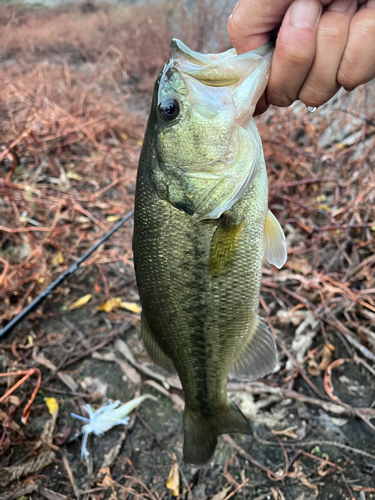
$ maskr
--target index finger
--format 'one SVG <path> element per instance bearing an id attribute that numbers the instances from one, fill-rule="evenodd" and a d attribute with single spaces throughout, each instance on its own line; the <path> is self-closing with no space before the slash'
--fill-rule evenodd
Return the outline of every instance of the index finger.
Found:
<path id="1" fill-rule="evenodd" d="M 293 0 L 239 0 L 239 1 L 228 21 L 227 30 L 228 37 L 239 54 L 255 49 L 266 43 L 271 37 L 271 32 L 280 26 L 284 16 Z M 327 5 L 333 0 L 320 0 L 323 6 Z"/>

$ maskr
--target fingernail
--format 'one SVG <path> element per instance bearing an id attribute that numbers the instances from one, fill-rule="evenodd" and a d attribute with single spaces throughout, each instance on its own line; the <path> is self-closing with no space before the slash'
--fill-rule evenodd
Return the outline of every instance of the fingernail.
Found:
<path id="1" fill-rule="evenodd" d="M 342 12 L 343 13 L 347 12 L 353 3 L 353 0 L 334 0 L 327 8 L 328 11 Z"/>
<path id="2" fill-rule="evenodd" d="M 291 23 L 298 28 L 312 28 L 317 25 L 321 15 L 322 9 L 321 3 L 315 0 L 295 0 L 291 7 Z"/>

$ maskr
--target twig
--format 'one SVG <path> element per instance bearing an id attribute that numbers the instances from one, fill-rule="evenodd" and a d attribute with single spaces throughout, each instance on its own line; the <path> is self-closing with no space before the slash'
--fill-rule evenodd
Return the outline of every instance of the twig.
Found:
<path id="1" fill-rule="evenodd" d="M 280 479 L 273 471 L 262 464 L 255 459 L 233 440 L 229 435 L 226 434 L 222 436 L 224 440 L 243 457 L 254 465 L 262 470 L 267 473 L 267 477 L 273 481 L 279 481 Z M 283 478 L 285 474 L 283 472 L 281 479 Z"/>
<path id="2" fill-rule="evenodd" d="M 66 451 L 62 449 L 61 452 L 61 456 L 62 462 L 65 468 L 72 486 L 73 488 L 76 499 L 79 500 L 80 496 L 80 492 L 77 486 L 70 466 L 69 462 L 67 458 Z"/>
<path id="3" fill-rule="evenodd" d="M 20 380 L 0 398 L 0 403 L 2 402 L 18 388 L 24 382 L 31 377 L 34 373 L 37 374 L 37 380 L 36 385 L 28 402 L 23 410 L 22 423 L 26 425 L 29 421 L 30 409 L 39 389 L 41 381 L 41 371 L 37 368 L 33 368 L 27 371 L 15 372 L 9 372 L 4 374 L 0 374 L 0 377 L 5 377 L 23 375 L 24 373 L 24 377 Z"/>
<path id="4" fill-rule="evenodd" d="M 224 498 L 224 500 L 228 500 L 233 497 L 236 493 L 246 486 L 249 481 L 249 480 L 247 477 L 244 482 L 243 480 L 243 483 L 238 485 L 233 491 Z"/>
<path id="5" fill-rule="evenodd" d="M 372 455 L 365 451 L 337 442 L 331 441 L 313 440 L 308 441 L 302 441 L 288 442 L 284 443 L 286 447 L 300 447 L 325 446 L 332 446 L 350 452 L 363 456 L 372 460 L 375 460 L 375 455 Z M 270 441 L 265 440 L 261 438 L 254 432 L 254 436 L 259 443 L 269 446 L 279 446 L 277 443 Z"/>
<path id="6" fill-rule="evenodd" d="M 89 355 L 101 349 L 108 344 L 114 341 L 118 336 L 122 335 L 126 332 L 131 329 L 132 325 L 128 322 L 125 322 L 123 325 L 112 332 L 103 340 L 83 353 L 68 361 L 63 365 L 64 370 L 68 366 L 75 363 L 80 360 L 85 358 Z"/>

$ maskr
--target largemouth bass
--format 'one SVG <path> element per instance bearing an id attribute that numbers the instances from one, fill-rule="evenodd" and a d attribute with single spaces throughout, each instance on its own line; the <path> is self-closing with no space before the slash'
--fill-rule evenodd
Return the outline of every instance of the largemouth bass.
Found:
<path id="1" fill-rule="evenodd" d="M 157 79 L 137 176 L 133 246 L 136 275 L 142 304 L 142 336 L 148 353 L 155 362 L 171 372 L 177 371 L 182 383 L 185 399 L 183 452 L 185 461 L 194 464 L 204 464 L 213 456 L 219 434 L 232 432 L 251 433 L 249 421 L 227 396 L 226 385 L 229 372 L 237 378 L 249 380 L 263 376 L 273 370 L 277 364 L 277 353 L 274 339 L 268 328 L 257 315 L 259 301 L 262 257 L 279 267 L 286 261 L 285 237 L 279 224 L 268 208 L 268 190 L 266 169 L 260 136 L 252 116 L 257 102 L 266 87 L 273 48 L 269 46 L 238 56 L 234 49 L 220 54 L 204 55 L 191 50 L 178 40 L 172 40 L 170 59 Z"/>

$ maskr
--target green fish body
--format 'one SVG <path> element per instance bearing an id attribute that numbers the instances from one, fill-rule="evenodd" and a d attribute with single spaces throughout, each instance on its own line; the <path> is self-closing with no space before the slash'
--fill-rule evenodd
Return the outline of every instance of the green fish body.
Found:
<path id="1" fill-rule="evenodd" d="M 136 274 L 142 305 L 142 335 L 147 351 L 155 362 L 171 372 L 177 371 L 182 383 L 186 404 L 184 416 L 184 460 L 189 463 L 204 464 L 213 456 L 219 434 L 233 432 L 250 433 L 250 422 L 228 398 L 226 388 L 228 373 L 240 379 L 251 380 L 271 372 L 277 364 L 277 353 L 274 340 L 269 330 L 257 315 L 263 255 L 280 268 L 285 261 L 286 253 L 283 233 L 277 221 L 268 209 L 268 191 L 266 170 L 260 138 L 252 116 L 256 103 L 266 86 L 272 51 L 267 47 L 238 57 L 233 49 L 219 55 L 204 55 L 191 51 L 179 41 L 173 39 L 171 58 L 156 81 L 151 110 L 139 164 L 136 189 L 133 247 Z"/>

